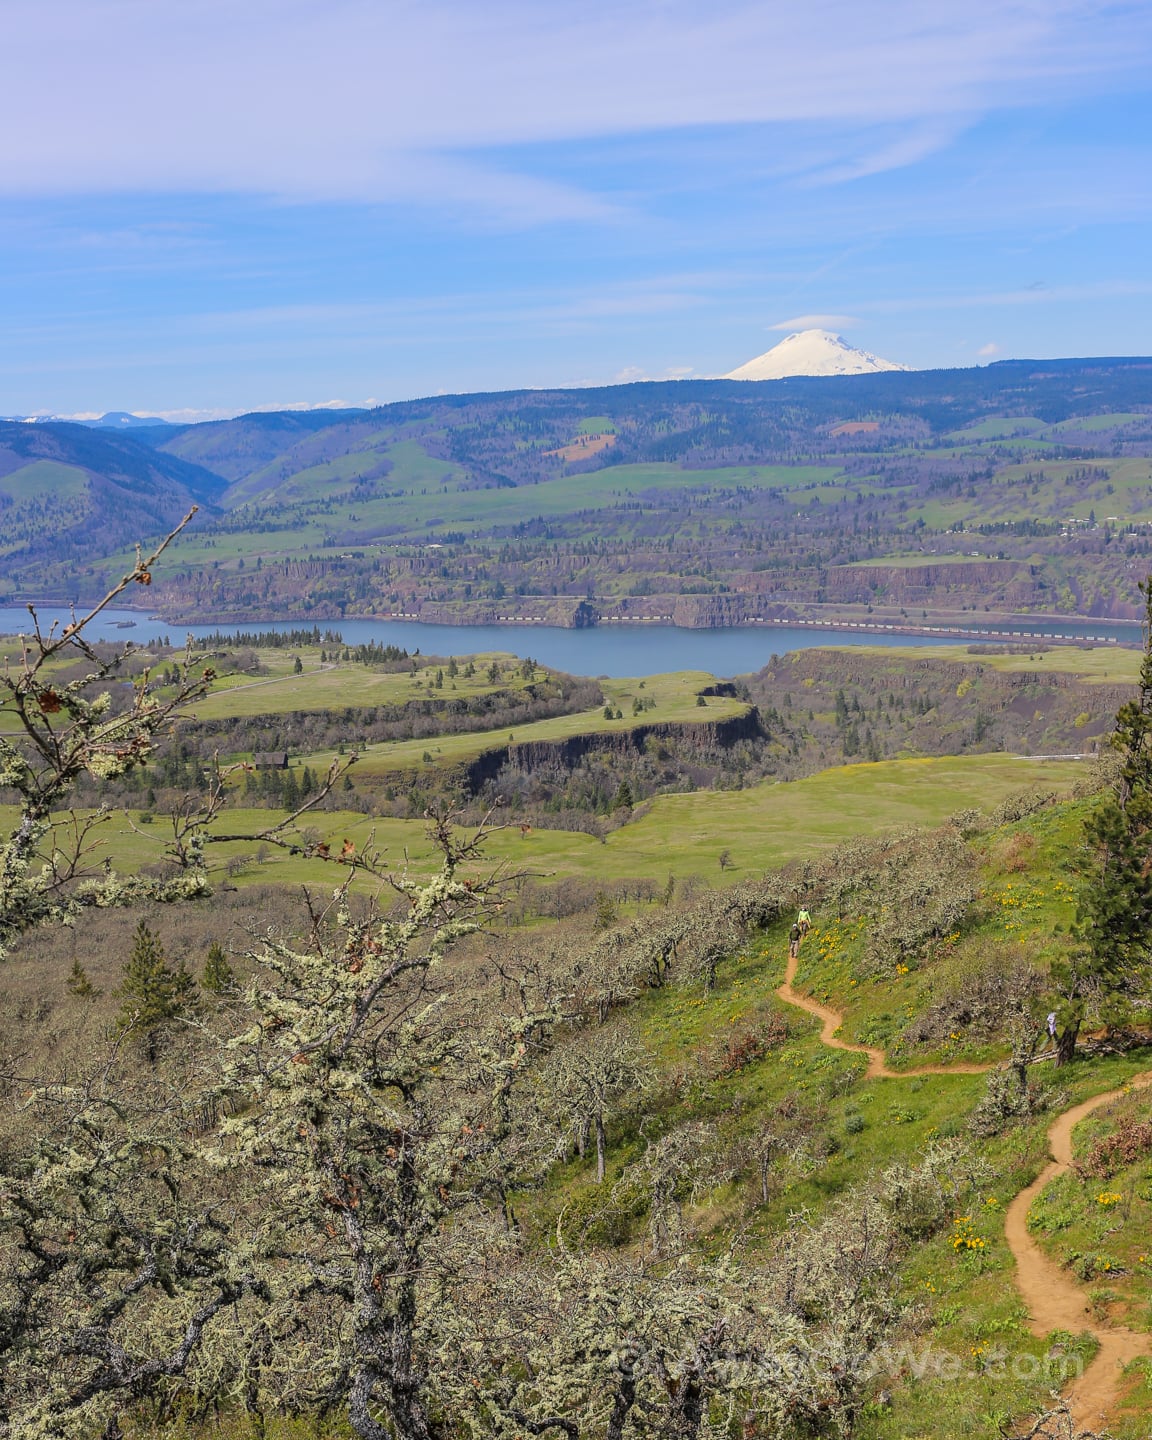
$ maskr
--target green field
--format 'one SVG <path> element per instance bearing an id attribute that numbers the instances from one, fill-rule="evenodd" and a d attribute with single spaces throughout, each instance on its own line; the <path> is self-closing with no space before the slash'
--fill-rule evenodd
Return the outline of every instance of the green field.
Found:
<path id="1" fill-rule="evenodd" d="M 927 554 L 922 551 L 914 554 L 878 557 L 860 561 L 852 562 L 852 568 L 908 568 L 969 563 L 971 557 L 959 552 L 955 554 Z"/>
<path id="2" fill-rule="evenodd" d="M 973 425 L 950 432 L 944 438 L 960 445 L 973 441 L 995 440 L 1029 434 L 1045 429 L 1045 422 L 1034 416 L 1022 416 L 1018 417 L 993 417 Z"/>
<path id="3" fill-rule="evenodd" d="M 0 492 L 18 502 L 39 499 L 46 494 L 56 498 L 75 498 L 85 495 L 88 489 L 88 478 L 83 469 L 49 460 L 38 460 L 0 478 Z"/>
<path id="4" fill-rule="evenodd" d="M 387 673 L 354 663 L 320 663 L 318 649 L 294 651 L 261 651 L 261 667 L 272 673 L 255 677 L 236 673 L 214 680 L 211 693 L 191 707 L 190 713 L 197 718 L 208 719 L 399 704 L 432 695 L 447 699 L 473 696 L 501 690 L 522 689 L 528 682 L 516 671 L 491 684 L 487 678 L 488 666 L 494 658 L 515 667 L 520 664 L 510 653 L 474 655 L 477 673 L 471 679 L 462 674 L 466 657 L 457 657 L 462 671 L 454 680 L 445 679 L 443 690 L 433 689 L 436 667 L 422 668 L 415 676 L 407 671 Z M 292 654 L 299 652 L 304 668 L 301 674 L 294 673 Z"/>
<path id="5" fill-rule="evenodd" d="M 1143 656 L 1137 649 L 1105 646 L 1088 649 L 1064 645 L 1029 653 L 1010 653 L 989 645 L 988 653 L 971 654 L 961 646 L 928 645 L 912 647 L 850 647 L 822 646 L 821 649 L 840 650 L 853 655 L 863 654 L 886 660 L 903 659 L 909 661 L 928 659 L 957 663 L 972 663 L 1004 672 L 1034 674 L 1038 675 L 1054 673 L 1074 675 L 1088 683 L 1115 685 L 1136 684 Z"/>
<path id="6" fill-rule="evenodd" d="M 570 876 L 607 882 L 624 877 L 663 879 L 697 874 L 713 885 L 733 883 L 855 837 L 906 826 L 939 824 L 954 812 L 970 807 L 991 810 L 1008 794 L 1033 785 L 1061 792 L 1085 772 L 1078 762 L 1043 762 L 993 755 L 959 758 L 908 760 L 832 768 L 808 779 L 729 792 L 702 792 L 660 796 L 637 812 L 637 819 L 600 839 L 585 833 L 535 828 L 525 835 L 515 823 L 491 836 L 486 852 L 490 861 L 545 876 Z M 362 847 L 372 834 L 392 865 L 429 873 L 437 861 L 424 821 L 366 817 L 356 812 L 316 812 L 304 821 L 337 846 L 347 837 Z M 133 829 L 118 815 L 102 831 L 107 849 L 128 872 L 161 859 L 165 834 L 161 820 Z M 262 863 L 253 862 L 235 883 L 323 883 L 329 871 L 324 865 L 273 850 Z M 219 830 L 252 834 L 275 823 L 280 815 L 265 808 L 227 810 Z M 255 856 L 256 840 L 209 846 L 209 865 L 218 873 L 229 858 Z M 15 810 L 3 807 L 0 824 L 14 825 Z M 722 871 L 718 857 L 728 850 L 731 864 Z"/>
<path id="7" fill-rule="evenodd" d="M 246 502 L 259 501 L 274 490 L 276 504 L 311 499 L 324 499 L 335 488 L 341 490 L 386 457 L 394 467 L 380 482 L 389 490 L 400 488 L 414 492 L 429 486 L 439 487 L 446 482 L 456 482 L 464 478 L 464 472 L 450 462 L 434 458 L 414 440 L 399 440 L 391 443 L 376 432 L 363 447 L 297 471 L 286 484 L 282 479 L 282 466 L 279 460 L 257 471 L 231 487 L 225 497 L 225 506 L 230 509 Z"/>
<path id="8" fill-rule="evenodd" d="M 1149 419 L 1148 413 L 1130 412 L 1122 412 L 1070 418 L 1048 427 L 1049 433 L 1058 434 L 1067 431 L 1074 431 L 1082 433 L 1099 433 Z"/>
<path id="9" fill-rule="evenodd" d="M 376 458 L 356 452 L 299 472 L 277 490 L 275 508 L 262 519 L 273 527 L 257 532 L 224 529 L 209 536 L 195 533 L 180 537 L 170 552 L 173 568 L 209 566 L 238 559 L 314 553 L 332 533 L 346 534 L 349 548 L 362 548 L 434 540 L 439 530 L 483 532 L 529 519 L 556 519 L 586 511 L 602 511 L 643 497 L 649 509 L 665 510 L 683 493 L 748 488 L 776 488 L 794 493 L 798 503 L 808 503 L 811 491 L 830 503 L 842 495 L 824 488 L 842 473 L 837 467 L 763 465 L 687 471 L 672 463 L 633 464 L 546 480 L 530 487 L 465 489 L 451 463 L 429 457 L 415 441 L 405 441 L 379 453 L 393 459 L 396 468 L 379 482 L 389 494 L 361 499 L 348 497 L 348 484 Z M 261 488 L 272 485 L 276 477 L 260 471 L 229 493 L 234 500 L 248 498 L 259 505 Z M 388 535 L 373 540 L 371 532 L 386 530 Z M 346 497 L 334 506 L 330 498 L 335 495 Z"/>
<path id="10" fill-rule="evenodd" d="M 708 697 L 703 707 L 696 702 L 699 691 L 714 681 L 707 672 L 686 671 L 648 677 L 643 682 L 630 679 L 604 679 L 599 682 L 607 702 L 624 713 L 620 719 L 606 719 L 603 707 L 528 723 L 514 730 L 486 731 L 448 735 L 436 738 L 389 741 L 365 747 L 356 771 L 361 774 L 384 774 L 432 765 L 453 766 L 507 742 L 556 741 L 577 735 L 624 732 L 639 725 L 666 723 L 689 724 L 715 720 L 743 713 L 748 705 L 732 697 Z M 325 770 L 337 756 L 332 751 L 320 751 L 301 758 L 315 769 Z M 633 699 L 654 699 L 655 707 L 634 717 L 631 710 Z"/>

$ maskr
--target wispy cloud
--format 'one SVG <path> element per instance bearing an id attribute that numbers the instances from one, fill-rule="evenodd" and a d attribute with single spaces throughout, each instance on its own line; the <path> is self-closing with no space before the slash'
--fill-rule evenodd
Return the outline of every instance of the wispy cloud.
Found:
<path id="1" fill-rule="evenodd" d="M 851 328 L 860 324 L 859 318 L 851 315 L 840 314 L 817 313 L 800 315 L 778 322 L 767 327 L 770 331 L 791 332 L 815 328 L 819 329 L 838 330 Z"/>
<path id="2" fill-rule="evenodd" d="M 1048 286 L 1036 281 L 1013 290 L 973 292 L 967 294 L 904 296 L 862 302 L 858 308 L 873 314 L 892 314 L 905 312 L 1026 306 L 1058 305 L 1152 296 L 1152 280 L 1121 280 L 1092 282 L 1076 285 Z"/>
<path id="3" fill-rule="evenodd" d="M 957 128 L 989 108 L 1096 89 L 1145 66 L 1152 47 L 1152 7 L 1138 0 L 922 0 L 777 0 L 718 0 L 704 9 L 692 0 L 586 0 L 577 8 L 520 0 L 390 0 L 61 0 L 9 0 L 4 9 L 5 84 L 0 94 L 0 126 L 18 142 L 0 150 L 0 190 L 14 193 L 167 191 L 256 192 L 298 199 L 396 200 L 501 217 L 511 222 L 613 220 L 619 207 L 584 188 L 486 161 L 483 152 L 581 138 L 768 122 L 832 123 L 843 127 L 843 146 L 811 178 L 833 183 L 916 162 L 949 142 Z M 875 147 L 862 149 L 852 135 L 868 123 L 907 127 Z"/>

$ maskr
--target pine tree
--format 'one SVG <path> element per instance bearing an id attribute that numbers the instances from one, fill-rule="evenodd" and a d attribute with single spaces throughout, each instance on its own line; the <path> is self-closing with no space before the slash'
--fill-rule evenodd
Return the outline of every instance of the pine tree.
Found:
<path id="1" fill-rule="evenodd" d="M 205 961 L 201 984 L 203 989 L 210 994 L 217 995 L 225 993 L 234 986 L 234 973 L 219 942 L 213 941 L 209 947 Z"/>
<path id="2" fill-rule="evenodd" d="M 117 1033 L 134 1032 L 140 1039 L 149 1063 L 156 1063 L 164 1029 L 179 1015 L 190 999 L 188 986 L 179 972 L 174 972 L 168 965 L 161 943 L 142 918 L 136 929 L 132 951 L 124 967 L 121 988 L 124 999 L 117 1020 Z"/>
<path id="3" fill-rule="evenodd" d="M 634 796 L 627 779 L 622 779 L 617 789 L 613 804 L 613 809 L 626 809 L 631 810 L 634 806 Z"/>
<path id="4" fill-rule="evenodd" d="M 67 989 L 74 995 L 81 998 L 91 998 L 97 993 L 78 957 L 74 957 L 72 967 L 66 983 Z"/>
<path id="5" fill-rule="evenodd" d="M 1078 947 L 1070 957 L 1052 966 L 1062 997 L 1058 1059 L 1061 1064 L 1072 1058 L 1088 998 L 1092 996 L 1104 1024 L 1113 1024 L 1126 1018 L 1132 999 L 1147 998 L 1152 957 L 1152 577 L 1140 585 L 1146 602 L 1145 647 L 1137 698 L 1120 706 L 1110 744 L 1122 757 L 1117 785 L 1084 824 L 1085 857 L 1075 931 Z"/>
<path id="6" fill-rule="evenodd" d="M 181 958 L 172 974 L 172 996 L 176 1014 L 184 1014 L 196 1009 L 198 1001 L 197 982 L 187 966 L 185 959 Z"/>

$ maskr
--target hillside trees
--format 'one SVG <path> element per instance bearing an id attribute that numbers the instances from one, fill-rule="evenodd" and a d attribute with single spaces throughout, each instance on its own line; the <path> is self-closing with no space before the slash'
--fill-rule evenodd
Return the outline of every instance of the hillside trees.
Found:
<path id="1" fill-rule="evenodd" d="M 182 962 L 173 968 L 167 962 L 162 945 L 142 918 L 135 932 L 132 950 L 125 964 L 121 988 L 124 999 L 117 1021 L 118 1034 L 133 1034 L 141 1043 L 149 1063 L 154 1064 L 158 1056 L 163 1032 L 194 1004 L 195 982 Z"/>
<path id="2" fill-rule="evenodd" d="M 23 1150 L 5 1144 L 0 1157 L 0 1436 L 119 1435 L 115 1417 L 128 1405 L 170 1393 L 183 1375 L 198 1385 L 205 1355 L 222 1337 L 226 1317 L 262 1287 L 236 1226 L 240 1206 L 221 1186 L 193 1138 L 203 1078 L 181 1066 L 180 1078 L 132 1074 L 113 1056 L 68 1084 L 36 1085 L 22 1104 L 22 1121 L 31 1138 Z"/>
<path id="3" fill-rule="evenodd" d="M 136 564 L 87 615 L 62 629 L 43 633 L 32 609 L 32 634 L 25 639 L 20 660 L 0 670 L 0 708 L 13 733 L 0 734 L 0 784 L 16 791 L 20 811 L 16 827 L 0 845 L 0 959 L 6 942 L 35 923 L 74 916 L 82 905 L 117 903 L 150 890 L 162 898 L 203 893 L 203 877 L 192 873 L 175 882 L 126 882 L 91 866 L 94 833 L 102 817 L 71 814 L 66 824 L 52 824 L 52 813 L 66 807 L 73 784 L 85 774 L 104 781 L 124 774 L 146 760 L 157 732 L 205 688 L 211 670 L 199 671 L 193 654 L 187 655 L 172 694 L 160 700 L 148 689 L 146 673 L 133 681 L 130 701 L 121 709 L 113 704 L 112 689 L 132 647 L 102 659 L 85 635 L 86 627 L 132 585 L 150 585 L 155 562 L 196 511 L 192 510 L 181 525 L 146 557 L 137 552 Z M 67 681 L 60 678 L 63 661 L 86 661 L 83 673 Z"/>
<path id="4" fill-rule="evenodd" d="M 560 1123 L 565 1152 L 572 1143 L 583 1158 L 591 1135 L 595 1138 L 597 1183 L 604 1182 L 606 1169 L 606 1135 L 608 1122 L 635 1101 L 653 1082 L 651 1061 L 628 1027 L 615 1025 L 597 1029 L 556 1050 L 544 1082 L 551 1095 L 547 1103 Z"/>
<path id="5" fill-rule="evenodd" d="M 205 960 L 200 986 L 209 994 L 219 996 L 228 993 L 235 985 L 235 976 L 224 950 L 218 941 L 213 940 L 209 945 Z"/>
<path id="6" fill-rule="evenodd" d="M 1122 1020 L 1134 1004 L 1147 1005 L 1152 997 L 1152 685 L 1152 581 L 1140 583 L 1145 600 L 1145 650 L 1136 698 L 1119 707 L 1111 743 L 1120 760 L 1116 786 L 1085 822 L 1083 867 L 1076 926 L 1077 949 L 1053 971 L 1062 996 L 1058 1064 L 1072 1059 L 1080 1026 L 1090 1003 L 1106 1024 Z"/>
<path id="7" fill-rule="evenodd" d="M 427 885 L 397 877 L 399 916 L 355 918 L 342 891 L 330 911 L 317 913 L 306 946 L 272 941 L 249 957 L 256 971 L 246 1026 L 230 1043 L 218 1098 L 236 1113 L 223 1124 L 216 1151 L 222 1169 L 256 1177 L 260 1223 L 268 1226 L 277 1260 L 268 1278 L 273 1301 L 261 1323 L 270 1341 L 258 1388 L 276 1404 L 296 1409 L 344 1406 L 362 1440 L 425 1440 L 437 1433 L 434 1330 L 441 1320 L 439 1296 L 462 1260 L 454 1246 L 454 1226 L 503 1187 L 499 1147 L 507 1133 L 510 1091 L 524 1072 L 529 1049 L 545 1038 L 554 1014 L 508 1007 L 490 1015 L 454 987 L 447 960 L 454 943 L 475 928 L 486 887 L 460 873 L 477 842 L 458 843 L 440 826 L 444 867 Z M 288 1343 L 305 1325 L 309 1338 Z"/>

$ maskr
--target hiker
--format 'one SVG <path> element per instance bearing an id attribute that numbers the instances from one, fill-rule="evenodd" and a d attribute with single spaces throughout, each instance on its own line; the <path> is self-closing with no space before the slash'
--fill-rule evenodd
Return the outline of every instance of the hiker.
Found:
<path id="1" fill-rule="evenodd" d="M 811 928 L 811 919 L 809 911 L 806 907 L 801 907 L 798 914 L 797 923 L 802 937 L 806 936 Z"/>
<path id="2" fill-rule="evenodd" d="M 1054 1050 L 1058 1048 L 1057 1031 L 1057 1016 L 1056 1012 L 1050 1012 L 1047 1017 L 1046 1025 L 1048 1037 L 1051 1041 Z"/>
<path id="3" fill-rule="evenodd" d="M 802 937 L 802 933 L 799 923 L 794 923 L 789 933 L 789 959 L 798 959 L 799 955 L 800 942 Z"/>

